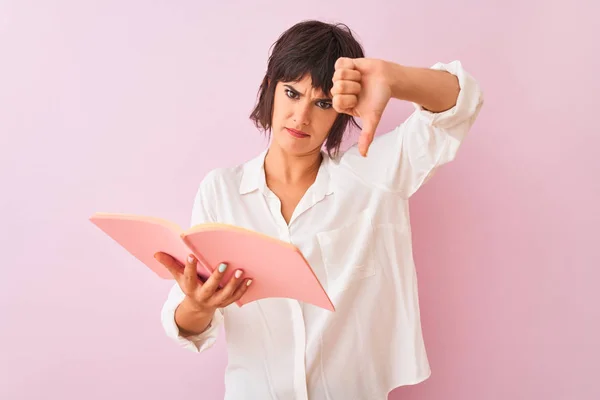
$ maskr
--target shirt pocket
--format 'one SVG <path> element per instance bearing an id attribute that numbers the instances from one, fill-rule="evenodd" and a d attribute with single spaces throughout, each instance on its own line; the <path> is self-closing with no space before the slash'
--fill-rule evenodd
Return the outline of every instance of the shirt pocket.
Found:
<path id="1" fill-rule="evenodd" d="M 328 288 L 344 290 L 353 283 L 374 276 L 376 272 L 374 255 L 372 243 L 374 230 L 370 215 L 364 210 L 338 228 L 317 233 L 317 237 L 327 277 Z"/>

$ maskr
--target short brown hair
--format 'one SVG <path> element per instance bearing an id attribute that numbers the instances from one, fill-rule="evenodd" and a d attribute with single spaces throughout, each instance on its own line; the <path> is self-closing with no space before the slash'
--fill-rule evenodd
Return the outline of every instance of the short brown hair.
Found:
<path id="1" fill-rule="evenodd" d="M 284 32 L 273 45 L 265 76 L 260 86 L 257 98 L 257 103 L 250 116 L 257 127 L 270 132 L 272 120 L 273 106 L 275 89 L 278 82 L 288 82 L 300 80 L 309 73 L 312 80 L 312 86 L 322 90 L 325 94 L 329 94 L 333 84 L 332 80 L 335 70 L 334 66 L 337 59 L 341 57 L 360 58 L 364 57 L 364 51 L 361 45 L 354 37 L 350 29 L 344 24 L 331 24 L 314 20 L 308 20 L 296 24 Z M 340 113 L 336 119 L 326 139 L 325 147 L 330 155 L 332 151 L 337 154 L 341 144 L 344 133 L 349 124 L 360 127 L 351 115 Z"/>

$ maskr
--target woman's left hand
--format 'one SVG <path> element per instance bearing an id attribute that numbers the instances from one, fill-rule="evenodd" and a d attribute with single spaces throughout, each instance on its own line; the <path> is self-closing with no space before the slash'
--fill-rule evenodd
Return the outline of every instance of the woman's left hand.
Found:
<path id="1" fill-rule="evenodd" d="M 355 59 L 349 58 L 339 58 L 335 65 L 335 72 L 333 77 L 332 104 L 335 110 L 340 113 L 345 113 L 362 119 L 363 126 L 358 143 L 359 152 L 366 157 L 370 145 L 373 140 L 376 130 L 386 106 L 392 95 L 392 90 L 389 82 L 390 64 L 383 60 L 362 58 Z"/>

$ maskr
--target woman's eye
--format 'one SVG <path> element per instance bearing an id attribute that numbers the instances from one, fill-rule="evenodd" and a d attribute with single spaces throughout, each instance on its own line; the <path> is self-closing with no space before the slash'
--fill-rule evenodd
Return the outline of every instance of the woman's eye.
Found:
<path id="1" fill-rule="evenodd" d="M 323 109 L 328 109 L 332 107 L 332 103 L 323 101 L 319 101 L 317 104 L 317 106 Z"/>
<path id="2" fill-rule="evenodd" d="M 286 94 L 289 98 L 296 99 L 298 97 L 297 93 L 294 92 L 288 89 L 286 89 Z"/>

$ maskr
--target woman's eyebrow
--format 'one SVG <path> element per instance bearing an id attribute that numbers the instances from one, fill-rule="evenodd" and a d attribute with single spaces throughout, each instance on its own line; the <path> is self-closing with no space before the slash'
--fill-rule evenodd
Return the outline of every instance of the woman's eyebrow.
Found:
<path id="1" fill-rule="evenodd" d="M 284 84 L 285 87 L 291 90 L 296 94 L 301 97 L 305 96 L 297 90 L 291 85 L 287 84 Z M 331 102 L 333 98 L 329 97 L 325 97 L 323 98 L 318 98 L 314 100 L 318 101 L 322 101 Z"/>

